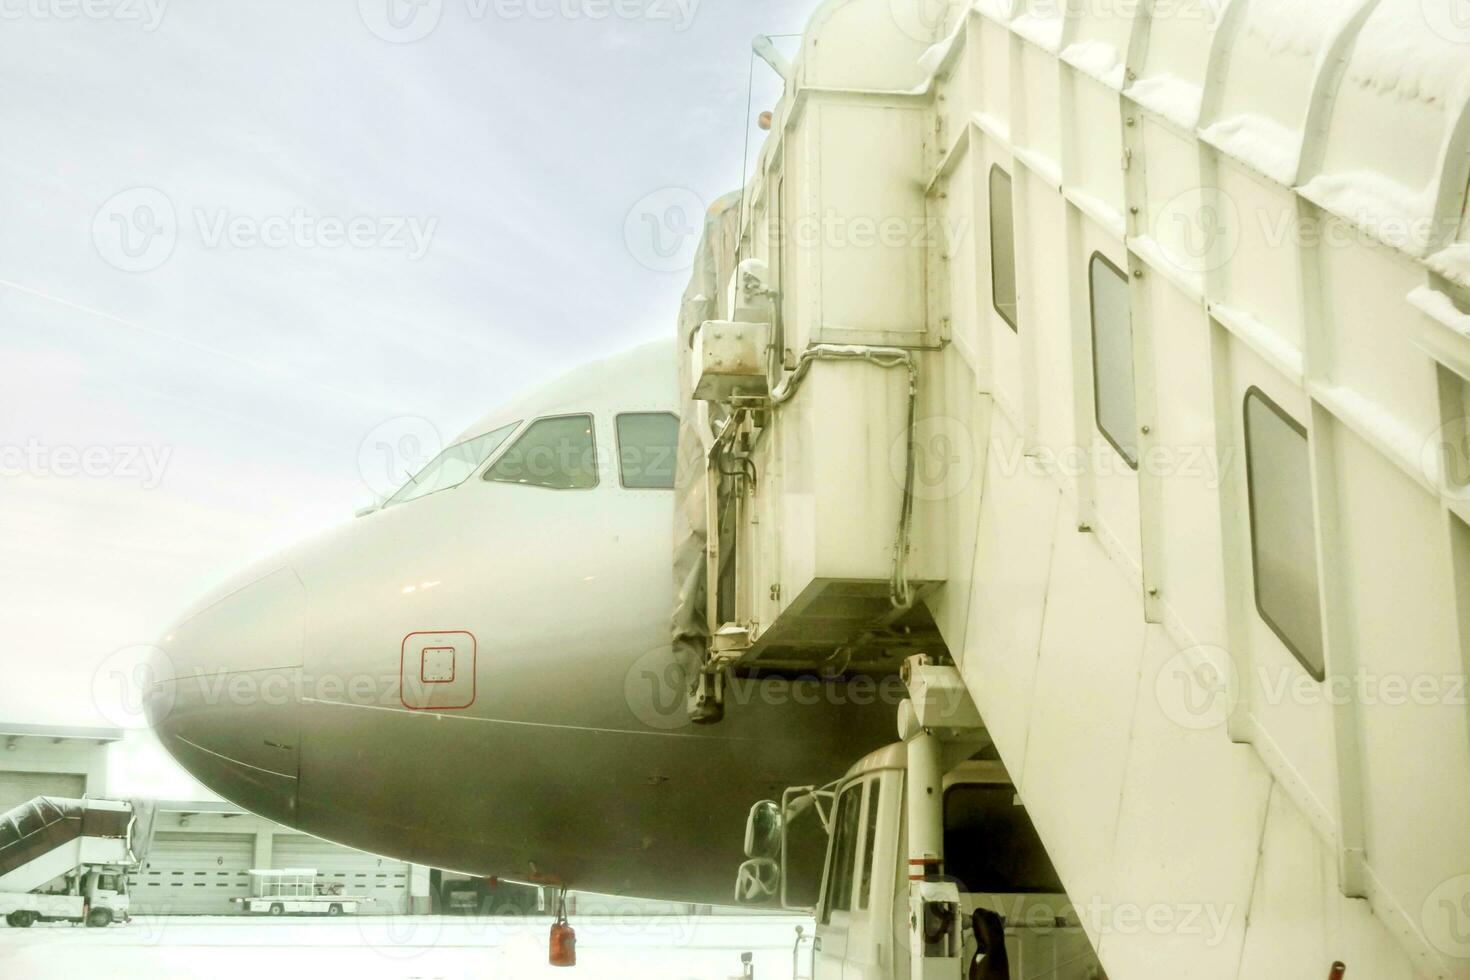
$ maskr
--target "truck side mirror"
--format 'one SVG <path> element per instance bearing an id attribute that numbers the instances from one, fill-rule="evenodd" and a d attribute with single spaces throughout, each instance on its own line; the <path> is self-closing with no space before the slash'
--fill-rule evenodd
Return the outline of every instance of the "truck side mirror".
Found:
<path id="1" fill-rule="evenodd" d="M 753 805 L 748 815 L 744 840 L 744 853 L 748 859 L 774 859 L 780 854 L 783 832 L 781 808 L 774 800 L 763 800 Z"/>
<path id="2" fill-rule="evenodd" d="M 779 865 L 771 858 L 757 857 L 743 862 L 738 869 L 735 898 L 738 905 L 766 904 L 777 896 L 781 877 Z"/>

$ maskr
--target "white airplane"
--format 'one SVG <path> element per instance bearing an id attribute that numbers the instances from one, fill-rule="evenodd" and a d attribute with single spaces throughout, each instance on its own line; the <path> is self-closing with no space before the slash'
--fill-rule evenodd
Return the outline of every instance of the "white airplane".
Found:
<path id="1" fill-rule="evenodd" d="M 748 807 L 788 786 L 835 780 L 848 760 L 892 740 L 894 705 L 877 696 L 846 697 L 839 682 L 818 696 L 816 678 L 752 680 L 727 696 L 727 718 L 718 727 L 689 724 L 683 677 L 671 648 L 673 491 L 678 412 L 673 344 L 655 343 L 575 370 L 475 425 L 377 510 L 247 571 L 187 611 L 160 644 L 168 665 L 149 696 L 150 715 L 163 744 L 188 771 L 225 798 L 290 827 L 371 852 L 432 867 L 616 894 L 703 903 L 729 903 Z"/>

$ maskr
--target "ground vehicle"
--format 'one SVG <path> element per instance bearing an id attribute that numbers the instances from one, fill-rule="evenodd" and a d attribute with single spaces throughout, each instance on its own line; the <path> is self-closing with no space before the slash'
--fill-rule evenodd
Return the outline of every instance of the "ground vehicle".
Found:
<path id="1" fill-rule="evenodd" d="M 1069 899 L 1010 778 L 981 729 L 970 724 L 977 716 L 954 669 L 911 662 L 906 671 L 911 689 L 928 702 L 915 709 L 911 700 L 900 713 L 900 730 L 906 741 L 868 754 L 831 787 L 788 789 L 779 805 L 767 800 L 753 808 L 747 834 L 748 861 L 742 866 L 736 899 L 749 902 L 779 897 L 788 908 L 806 905 L 790 893 L 799 883 L 788 880 L 795 823 L 814 814 L 828 831 L 825 864 L 815 908 L 815 934 L 799 936 L 794 953 L 798 975 L 823 980 L 887 977 L 963 978 L 977 950 L 976 929 L 971 927 L 977 909 L 986 910 L 1003 938 L 1010 977 L 1080 980 L 1101 975 L 1101 968 L 1082 926 L 1081 913 Z"/>
<path id="2" fill-rule="evenodd" d="M 39 921 L 70 921 L 100 928 L 128 918 L 129 904 L 125 874 L 143 858 L 151 832 L 151 809 L 140 813 L 135 804 L 119 801 L 39 797 L 0 815 L 0 912 L 11 927 L 25 928 Z"/>
<path id="3" fill-rule="evenodd" d="M 540 887 L 494 878 L 482 878 L 451 872 L 436 871 L 431 873 L 431 887 L 439 899 L 439 912 L 443 914 L 466 915 L 499 915 L 536 914 L 540 909 Z"/>
<path id="4" fill-rule="evenodd" d="M 84 922 L 89 927 L 105 927 L 118 920 L 127 921 L 129 906 L 124 867 L 92 867 L 80 869 L 77 875 L 69 876 L 65 892 L 0 893 L 0 913 L 4 913 L 6 923 L 12 927 L 26 928 L 37 922 L 58 921 Z"/>
<path id="5" fill-rule="evenodd" d="M 244 914 L 277 916 L 292 914 L 337 916 L 344 914 L 356 914 L 361 898 L 343 894 L 341 884 L 317 882 L 317 869 L 254 869 L 249 872 L 252 888 L 252 896 L 233 899 Z"/>

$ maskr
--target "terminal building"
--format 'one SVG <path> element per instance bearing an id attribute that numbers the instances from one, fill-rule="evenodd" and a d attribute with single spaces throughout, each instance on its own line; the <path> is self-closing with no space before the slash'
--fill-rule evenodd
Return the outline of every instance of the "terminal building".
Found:
<path id="1" fill-rule="evenodd" d="M 485 892 L 472 892 L 469 907 L 435 899 L 455 877 L 436 870 L 384 858 L 297 832 L 246 811 L 204 790 L 179 798 L 159 794 L 140 768 L 175 765 L 160 751 L 148 754 L 147 734 L 114 728 L 0 723 L 0 814 L 40 796 L 71 798 L 94 797 L 155 802 L 157 809 L 154 837 L 146 860 L 129 882 L 134 915 L 230 915 L 239 912 L 231 900 L 250 895 L 250 869 L 314 868 L 323 884 L 341 883 L 345 894 L 363 897 L 360 915 L 428 914 L 445 911 L 529 912 L 536 896 L 526 888 L 500 888 L 487 906 Z M 714 914 L 712 908 L 569 892 L 569 908 L 584 915 Z"/>
<path id="2" fill-rule="evenodd" d="M 345 892 L 367 898 L 360 910 L 366 914 L 429 913 L 430 870 L 383 858 L 298 833 L 244 811 L 230 803 L 212 798 L 157 800 L 158 814 L 153 846 L 130 886 L 135 914 L 227 915 L 235 911 L 230 900 L 250 894 L 249 871 L 254 868 L 314 868 L 323 882 L 343 884 Z M 38 796 L 131 798 L 128 776 L 115 764 L 127 733 L 119 729 L 42 725 L 0 724 L 0 813 Z"/>

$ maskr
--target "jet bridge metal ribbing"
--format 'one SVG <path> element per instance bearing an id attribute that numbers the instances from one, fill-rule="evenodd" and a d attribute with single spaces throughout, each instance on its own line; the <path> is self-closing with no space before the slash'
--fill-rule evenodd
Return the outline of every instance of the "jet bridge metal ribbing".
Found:
<path id="1" fill-rule="evenodd" d="M 709 525 L 688 535 L 710 559 L 701 618 L 712 654 L 744 667 L 893 669 L 911 653 L 953 658 L 1111 976 L 1314 976 L 1346 962 L 1349 976 L 1470 977 L 1470 754 L 1470 714 L 1462 694 L 1470 650 L 1470 341 L 1470 39 L 1445 0 L 1372 0 L 1333 8 L 1300 0 L 1239 0 L 1207 15 L 1204 6 L 831 0 L 820 5 L 799 45 L 748 186 L 712 209 L 682 332 L 685 381 L 721 376 L 725 394 L 687 405 L 684 433 L 702 461 L 721 437 L 725 470 L 696 473 Z M 892 618 L 893 517 L 902 507 L 905 444 L 912 434 L 920 451 L 907 570 L 917 599 L 910 613 Z M 901 371 L 802 356 L 825 344 L 907 350 L 922 380 L 912 426 Z M 710 356 L 688 342 L 702 322 L 745 335 L 746 355 Z M 1321 632 L 1304 644 L 1270 614 L 1273 603 L 1314 612 Z M 1302 544 L 1284 565 L 1269 508 L 1289 513 Z M 1249 420 L 1261 404 L 1293 455 L 1279 460 Z M 1120 928 L 1125 909 L 1167 914 L 1170 931 Z M 809 371 L 788 402 L 770 399 L 800 363 Z M 1220 922 L 1212 934 L 1186 928 L 1204 909 Z"/>

